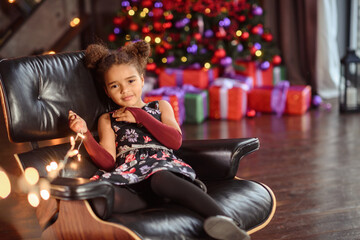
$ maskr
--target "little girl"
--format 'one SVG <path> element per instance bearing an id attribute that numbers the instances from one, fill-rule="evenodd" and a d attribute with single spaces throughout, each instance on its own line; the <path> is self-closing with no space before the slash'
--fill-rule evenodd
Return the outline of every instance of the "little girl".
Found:
<path id="1" fill-rule="evenodd" d="M 124 213 L 146 208 L 151 201 L 162 199 L 169 199 L 196 212 L 205 218 L 204 227 L 207 234 L 216 239 L 250 239 L 249 235 L 243 230 L 238 227 L 238 223 L 226 215 L 213 199 L 194 183 L 196 175 L 193 169 L 183 161 L 175 156 L 172 149 L 178 150 L 182 143 L 182 137 L 181 130 L 175 119 L 173 109 L 168 102 L 162 100 L 148 103 L 144 103 L 141 97 L 144 83 L 144 73 L 150 50 L 149 44 L 144 41 L 140 41 L 126 45 L 118 51 L 112 51 L 101 45 L 94 44 L 87 47 L 85 59 L 87 67 L 94 70 L 107 95 L 120 108 L 115 111 L 101 115 L 98 121 L 99 144 L 93 137 L 88 129 L 85 121 L 74 112 L 69 111 L 69 126 L 75 132 L 81 132 L 85 134 L 84 146 L 95 164 L 101 169 L 91 179 L 111 182 L 115 187 L 115 194 L 113 212 Z M 104 209 L 97 207 L 96 211 L 99 216 Z"/>

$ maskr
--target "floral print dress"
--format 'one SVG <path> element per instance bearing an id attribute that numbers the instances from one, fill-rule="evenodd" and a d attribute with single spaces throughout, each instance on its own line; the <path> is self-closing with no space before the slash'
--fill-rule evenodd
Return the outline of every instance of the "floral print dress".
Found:
<path id="1" fill-rule="evenodd" d="M 159 171 L 167 170 L 187 177 L 193 181 L 195 179 L 196 175 L 193 169 L 183 161 L 175 156 L 172 150 L 167 148 L 157 141 L 145 127 L 136 123 L 118 122 L 113 118 L 111 116 L 111 124 L 116 136 L 116 144 L 117 152 L 116 165 L 112 172 L 107 172 L 103 170 L 100 170 L 90 179 L 95 180 L 99 179 L 108 181 L 116 185 L 125 185 L 137 183 L 149 177 L 153 174 Z M 142 109 L 160 121 L 161 114 L 158 101 L 154 101 L 146 104 Z"/>

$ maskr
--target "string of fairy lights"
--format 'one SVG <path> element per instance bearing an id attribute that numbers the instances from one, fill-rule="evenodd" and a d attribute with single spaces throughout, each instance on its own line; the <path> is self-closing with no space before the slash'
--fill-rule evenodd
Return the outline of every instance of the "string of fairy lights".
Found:
<path id="1" fill-rule="evenodd" d="M 47 174 L 47 178 L 40 178 L 38 170 L 33 167 L 29 167 L 24 170 L 24 174 L 20 177 L 18 181 L 17 188 L 22 192 L 27 194 L 27 200 L 31 206 L 36 207 L 40 204 L 40 198 L 47 201 L 50 197 L 50 189 L 51 181 L 57 177 L 64 174 L 66 170 L 66 166 L 69 159 L 76 157 L 77 161 L 81 161 L 82 157 L 79 151 L 85 137 L 82 133 L 77 133 L 76 137 L 70 136 L 70 148 L 67 152 L 63 160 L 50 162 L 46 167 Z M 5 199 L 10 195 L 11 191 L 11 184 L 10 180 L 8 176 L 4 170 L 0 168 L 0 199 Z M 80 142 L 77 144 L 75 143 Z"/>

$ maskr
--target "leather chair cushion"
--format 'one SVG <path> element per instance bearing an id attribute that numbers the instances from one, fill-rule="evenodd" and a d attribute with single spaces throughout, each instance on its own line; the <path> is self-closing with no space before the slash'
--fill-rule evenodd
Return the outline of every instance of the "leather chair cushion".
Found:
<path id="1" fill-rule="evenodd" d="M 98 92 L 94 81 L 89 71 L 82 62 L 84 55 L 83 51 L 75 53 L 66 53 L 53 55 L 35 56 L 0 61 L 0 72 L 2 96 L 5 104 L 6 121 L 9 132 L 9 138 L 14 142 L 27 142 L 45 140 L 64 137 L 70 134 L 70 130 L 68 127 L 68 112 L 71 108 L 85 119 L 90 129 L 95 129 L 98 116 L 105 111 L 102 94 Z"/>
<path id="2" fill-rule="evenodd" d="M 184 239 L 208 239 L 202 227 L 203 220 L 201 216 L 181 206 L 169 203 L 159 205 L 150 207 L 146 209 L 129 214 L 114 214 L 107 221 L 121 224 L 129 228 L 136 233 L 143 239 L 165 239 L 169 240 Z M 274 203 L 267 189 L 262 185 L 252 181 L 244 180 L 227 180 L 223 181 L 217 181 L 205 182 L 208 188 L 208 192 L 219 204 L 229 216 L 239 219 L 243 219 L 242 226 L 245 230 L 250 230 L 265 222 L 271 214 L 272 207 Z"/>

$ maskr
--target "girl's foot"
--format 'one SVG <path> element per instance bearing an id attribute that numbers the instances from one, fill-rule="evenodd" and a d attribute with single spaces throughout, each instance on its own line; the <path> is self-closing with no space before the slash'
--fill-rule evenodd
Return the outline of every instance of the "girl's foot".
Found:
<path id="1" fill-rule="evenodd" d="M 204 223 L 204 229 L 207 234 L 212 237 L 216 239 L 227 240 L 250 240 L 250 236 L 248 235 L 246 231 L 242 230 L 239 226 L 237 222 L 230 218 L 225 216 L 214 216 L 206 219 Z"/>

